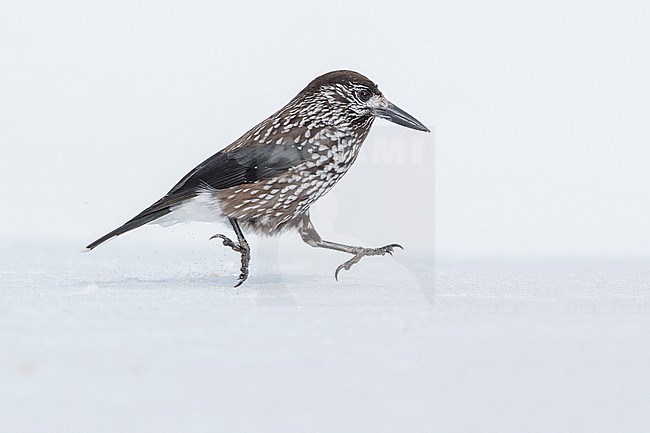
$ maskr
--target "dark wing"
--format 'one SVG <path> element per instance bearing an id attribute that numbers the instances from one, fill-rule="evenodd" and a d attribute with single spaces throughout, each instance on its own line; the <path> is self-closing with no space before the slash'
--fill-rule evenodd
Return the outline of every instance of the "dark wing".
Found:
<path id="1" fill-rule="evenodd" d="M 202 186 L 208 186 L 217 190 L 255 182 L 274 177 L 285 172 L 290 168 L 301 164 L 311 158 L 307 146 L 300 146 L 292 144 L 269 144 L 257 147 L 242 147 L 233 149 L 226 152 L 220 152 L 209 158 L 189 173 L 171 189 L 167 196 L 182 194 L 190 190 L 195 190 Z"/>
<path id="2" fill-rule="evenodd" d="M 120 227 L 108 233 L 86 247 L 91 250 L 109 239 L 153 221 L 171 212 L 172 207 L 195 196 L 201 187 L 210 187 L 218 190 L 255 182 L 274 177 L 308 160 L 311 155 L 308 151 L 308 147 L 291 144 L 267 144 L 257 147 L 241 147 L 226 151 L 222 151 L 209 158 L 189 173 L 170 190 L 165 196 Z"/>

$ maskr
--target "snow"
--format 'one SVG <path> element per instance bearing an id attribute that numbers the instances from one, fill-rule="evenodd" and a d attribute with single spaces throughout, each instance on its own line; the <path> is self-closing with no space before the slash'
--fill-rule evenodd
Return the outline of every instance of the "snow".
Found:
<path id="1" fill-rule="evenodd" d="M 254 241 L 253 273 L 249 281 L 235 290 L 237 256 L 215 243 L 139 245 L 125 237 L 88 254 L 80 253 L 83 243 L 51 242 L 44 243 L 6 242 L 0 248 L 0 432 L 254 432 L 258 431 L 303 432 L 347 431 L 362 432 L 454 432 L 643 431 L 650 421 L 650 347 L 650 266 L 647 260 L 531 260 L 435 258 L 402 250 L 393 257 L 368 258 L 334 282 L 333 270 L 346 256 L 268 240 Z"/>

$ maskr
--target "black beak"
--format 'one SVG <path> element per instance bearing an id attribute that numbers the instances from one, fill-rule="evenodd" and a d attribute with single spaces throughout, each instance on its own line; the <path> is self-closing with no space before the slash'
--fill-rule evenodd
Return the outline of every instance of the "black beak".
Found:
<path id="1" fill-rule="evenodd" d="M 379 108 L 375 109 L 375 116 L 381 118 L 385 119 L 396 124 L 421 131 L 430 132 L 428 128 L 412 116 L 393 104 L 389 102 L 387 108 Z"/>

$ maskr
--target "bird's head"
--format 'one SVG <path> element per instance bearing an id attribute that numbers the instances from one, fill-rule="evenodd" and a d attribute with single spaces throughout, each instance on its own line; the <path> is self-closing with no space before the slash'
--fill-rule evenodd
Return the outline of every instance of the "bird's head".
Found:
<path id="1" fill-rule="evenodd" d="M 354 71 L 339 70 L 327 73 L 314 80 L 298 95 L 308 102 L 319 115 L 328 118 L 333 124 L 351 117 L 355 119 L 372 119 L 378 117 L 406 127 L 422 131 L 430 132 L 428 128 L 412 116 L 393 104 L 379 91 L 378 86 L 366 77 Z"/>

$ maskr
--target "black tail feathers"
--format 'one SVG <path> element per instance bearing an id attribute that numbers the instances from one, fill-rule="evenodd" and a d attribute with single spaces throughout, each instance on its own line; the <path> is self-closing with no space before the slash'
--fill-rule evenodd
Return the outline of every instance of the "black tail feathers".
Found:
<path id="1" fill-rule="evenodd" d="M 87 246 L 85 247 L 89 250 L 91 250 L 103 243 L 119 235 L 139 227 L 157 219 L 171 212 L 170 207 L 164 207 L 164 208 L 156 210 L 152 212 L 145 213 L 146 211 L 130 220 L 120 227 L 112 231 L 101 237 Z"/>

